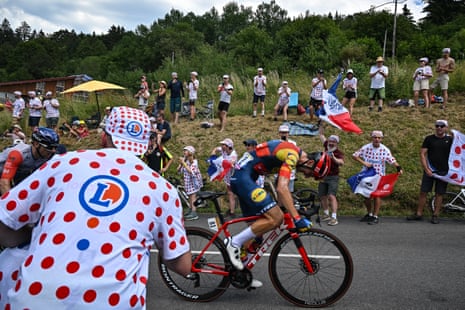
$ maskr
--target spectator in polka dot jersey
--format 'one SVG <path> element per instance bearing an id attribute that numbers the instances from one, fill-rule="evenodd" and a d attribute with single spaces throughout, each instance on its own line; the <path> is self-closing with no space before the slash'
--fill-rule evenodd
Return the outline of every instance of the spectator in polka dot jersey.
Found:
<path id="1" fill-rule="evenodd" d="M 54 157 L 0 199 L 0 246 L 9 247 L 0 253 L 0 309 L 146 309 L 146 284 L 148 280 L 149 250 L 156 246 L 161 252 L 167 266 L 182 275 L 190 274 L 191 267 L 191 256 L 185 230 L 182 221 L 182 207 L 176 190 L 164 179 L 136 157 L 146 151 L 150 134 L 148 116 L 140 110 L 126 107 L 117 107 L 112 110 L 105 127 L 108 145 L 116 147 L 111 149 L 77 151 Z M 31 243 L 21 248 L 15 246 Z"/>

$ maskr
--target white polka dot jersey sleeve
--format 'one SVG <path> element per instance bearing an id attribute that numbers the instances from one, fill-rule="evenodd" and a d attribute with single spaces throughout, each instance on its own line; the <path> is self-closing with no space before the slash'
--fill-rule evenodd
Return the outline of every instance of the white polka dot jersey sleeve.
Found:
<path id="1" fill-rule="evenodd" d="M 78 151 L 55 157 L 0 199 L 0 220 L 9 227 L 17 229 L 29 223 L 36 223 L 28 253 L 20 268 L 15 287 L 8 291 L 8 301 L 12 309 L 145 309 L 145 293 L 148 276 L 149 250 L 155 246 L 161 250 L 165 259 L 174 259 L 190 250 L 182 220 L 182 208 L 177 192 L 170 184 L 131 153 L 114 149 L 106 149 L 95 151 Z"/>

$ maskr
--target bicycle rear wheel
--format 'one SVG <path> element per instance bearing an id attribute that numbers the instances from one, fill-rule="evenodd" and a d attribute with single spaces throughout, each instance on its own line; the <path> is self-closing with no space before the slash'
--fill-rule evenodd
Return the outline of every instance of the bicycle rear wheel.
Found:
<path id="1" fill-rule="evenodd" d="M 168 269 L 159 255 L 158 260 L 159 270 L 162 278 L 167 287 L 177 295 L 188 301 L 201 302 L 207 302 L 215 299 L 223 294 L 230 284 L 230 280 L 228 276 L 224 276 L 208 273 L 192 273 L 192 278 L 188 279 Z M 225 247 L 221 241 L 216 239 L 203 255 L 197 267 L 209 270 L 219 270 L 224 271 L 230 265 Z M 195 260 L 207 244 L 213 238 L 213 233 L 205 229 L 193 227 L 186 228 L 187 235 L 190 245 L 193 261 Z"/>
<path id="2" fill-rule="evenodd" d="M 345 245 L 333 235 L 325 231 L 317 229 L 313 229 L 304 233 L 299 233 L 300 239 L 313 267 L 314 272 L 310 273 L 304 265 L 302 258 L 292 237 L 288 234 L 278 240 L 271 253 L 268 267 L 271 280 L 277 291 L 288 301 L 298 306 L 310 308 L 325 307 L 334 303 L 344 296 L 351 284 L 353 275 L 353 264 L 351 256 Z"/>
<path id="3" fill-rule="evenodd" d="M 455 216 L 459 216 L 463 217 L 465 213 L 464 214 L 465 208 L 465 200 L 461 197 L 464 197 L 459 193 L 451 192 L 447 192 L 443 194 L 443 200 L 442 207 L 440 213 L 444 215 L 452 217 Z M 435 208 L 436 210 L 434 195 L 431 199 L 430 204 L 431 211 L 434 213 Z"/>

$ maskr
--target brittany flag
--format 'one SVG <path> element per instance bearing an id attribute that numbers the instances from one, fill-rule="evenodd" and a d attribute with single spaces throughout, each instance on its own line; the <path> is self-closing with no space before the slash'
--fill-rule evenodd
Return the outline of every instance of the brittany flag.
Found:
<path id="1" fill-rule="evenodd" d="M 349 132 L 354 132 L 358 134 L 362 134 L 362 131 L 352 120 L 350 115 L 348 111 L 339 101 L 336 96 L 336 90 L 342 77 L 342 74 L 339 74 L 336 80 L 333 84 L 328 91 L 323 91 L 323 103 L 321 108 L 319 109 L 318 114 L 319 118 L 344 131 Z"/>
<path id="2" fill-rule="evenodd" d="M 448 163 L 449 169 L 446 175 L 435 173 L 434 167 L 430 167 L 435 177 L 449 183 L 461 186 L 465 186 L 465 135 L 456 130 L 452 130 L 453 135 L 454 137 L 449 156 Z"/>
<path id="3" fill-rule="evenodd" d="M 214 181 L 216 180 L 221 181 L 227 173 L 228 173 L 232 166 L 231 162 L 228 160 L 223 159 L 223 157 L 221 156 L 212 155 L 206 160 L 209 165 L 207 172 L 210 178 L 210 181 Z"/>
<path id="4" fill-rule="evenodd" d="M 374 198 L 378 197 L 381 198 L 389 195 L 393 192 L 394 186 L 398 178 L 399 174 L 395 173 L 382 176 L 376 173 L 375 168 L 370 168 L 365 170 L 364 170 L 357 174 L 348 178 L 347 181 L 352 190 L 355 194 L 359 194 L 367 198 Z"/>

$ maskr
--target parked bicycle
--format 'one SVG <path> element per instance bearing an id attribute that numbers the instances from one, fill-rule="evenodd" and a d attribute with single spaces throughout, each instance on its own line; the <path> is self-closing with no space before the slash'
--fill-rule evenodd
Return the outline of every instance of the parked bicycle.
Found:
<path id="1" fill-rule="evenodd" d="M 465 217 L 465 189 L 463 188 L 458 192 L 446 192 L 443 196 L 443 201 L 441 211 L 441 213 L 452 216 L 458 216 Z M 433 213 L 436 208 L 434 197 L 431 199 L 430 206 Z"/>
<path id="2" fill-rule="evenodd" d="M 186 193 L 184 185 L 179 177 L 171 175 L 170 176 L 166 176 L 166 178 L 176 189 L 178 193 L 181 200 L 183 207 L 188 208 L 189 208 L 189 195 Z M 206 207 L 209 203 L 205 200 L 199 199 L 195 202 L 197 208 Z M 198 194 L 198 196 L 201 192 L 201 190 Z M 205 183 L 205 180 L 202 181 Z"/>
<path id="3" fill-rule="evenodd" d="M 186 227 L 193 257 L 192 272 L 188 277 L 183 277 L 169 270 L 159 256 L 158 263 L 162 278 L 168 288 L 183 299 L 194 302 L 208 302 L 220 297 L 230 285 L 242 289 L 251 289 L 252 275 L 251 271 L 260 259 L 271 249 L 269 256 L 268 269 L 272 284 L 282 297 L 294 305 L 310 308 L 326 307 L 336 302 L 345 295 L 351 284 L 353 275 L 353 264 L 351 256 L 347 248 L 336 236 L 323 230 L 312 228 L 305 232 L 298 232 L 290 215 L 285 212 L 283 223 L 277 228 L 263 236 L 263 241 L 256 251 L 244 262 L 245 268 L 239 271 L 231 264 L 223 239 L 232 235 L 229 229 L 231 225 L 257 220 L 261 216 L 255 216 L 233 219 L 225 222 L 217 198 L 223 193 L 203 192 L 199 197 L 213 201 L 216 211 L 218 221 L 220 225 L 213 225 L 213 231 L 197 227 Z M 294 197 L 300 214 L 309 218 L 313 215 L 318 214 L 319 206 L 316 191 L 308 189 L 295 192 Z"/>

